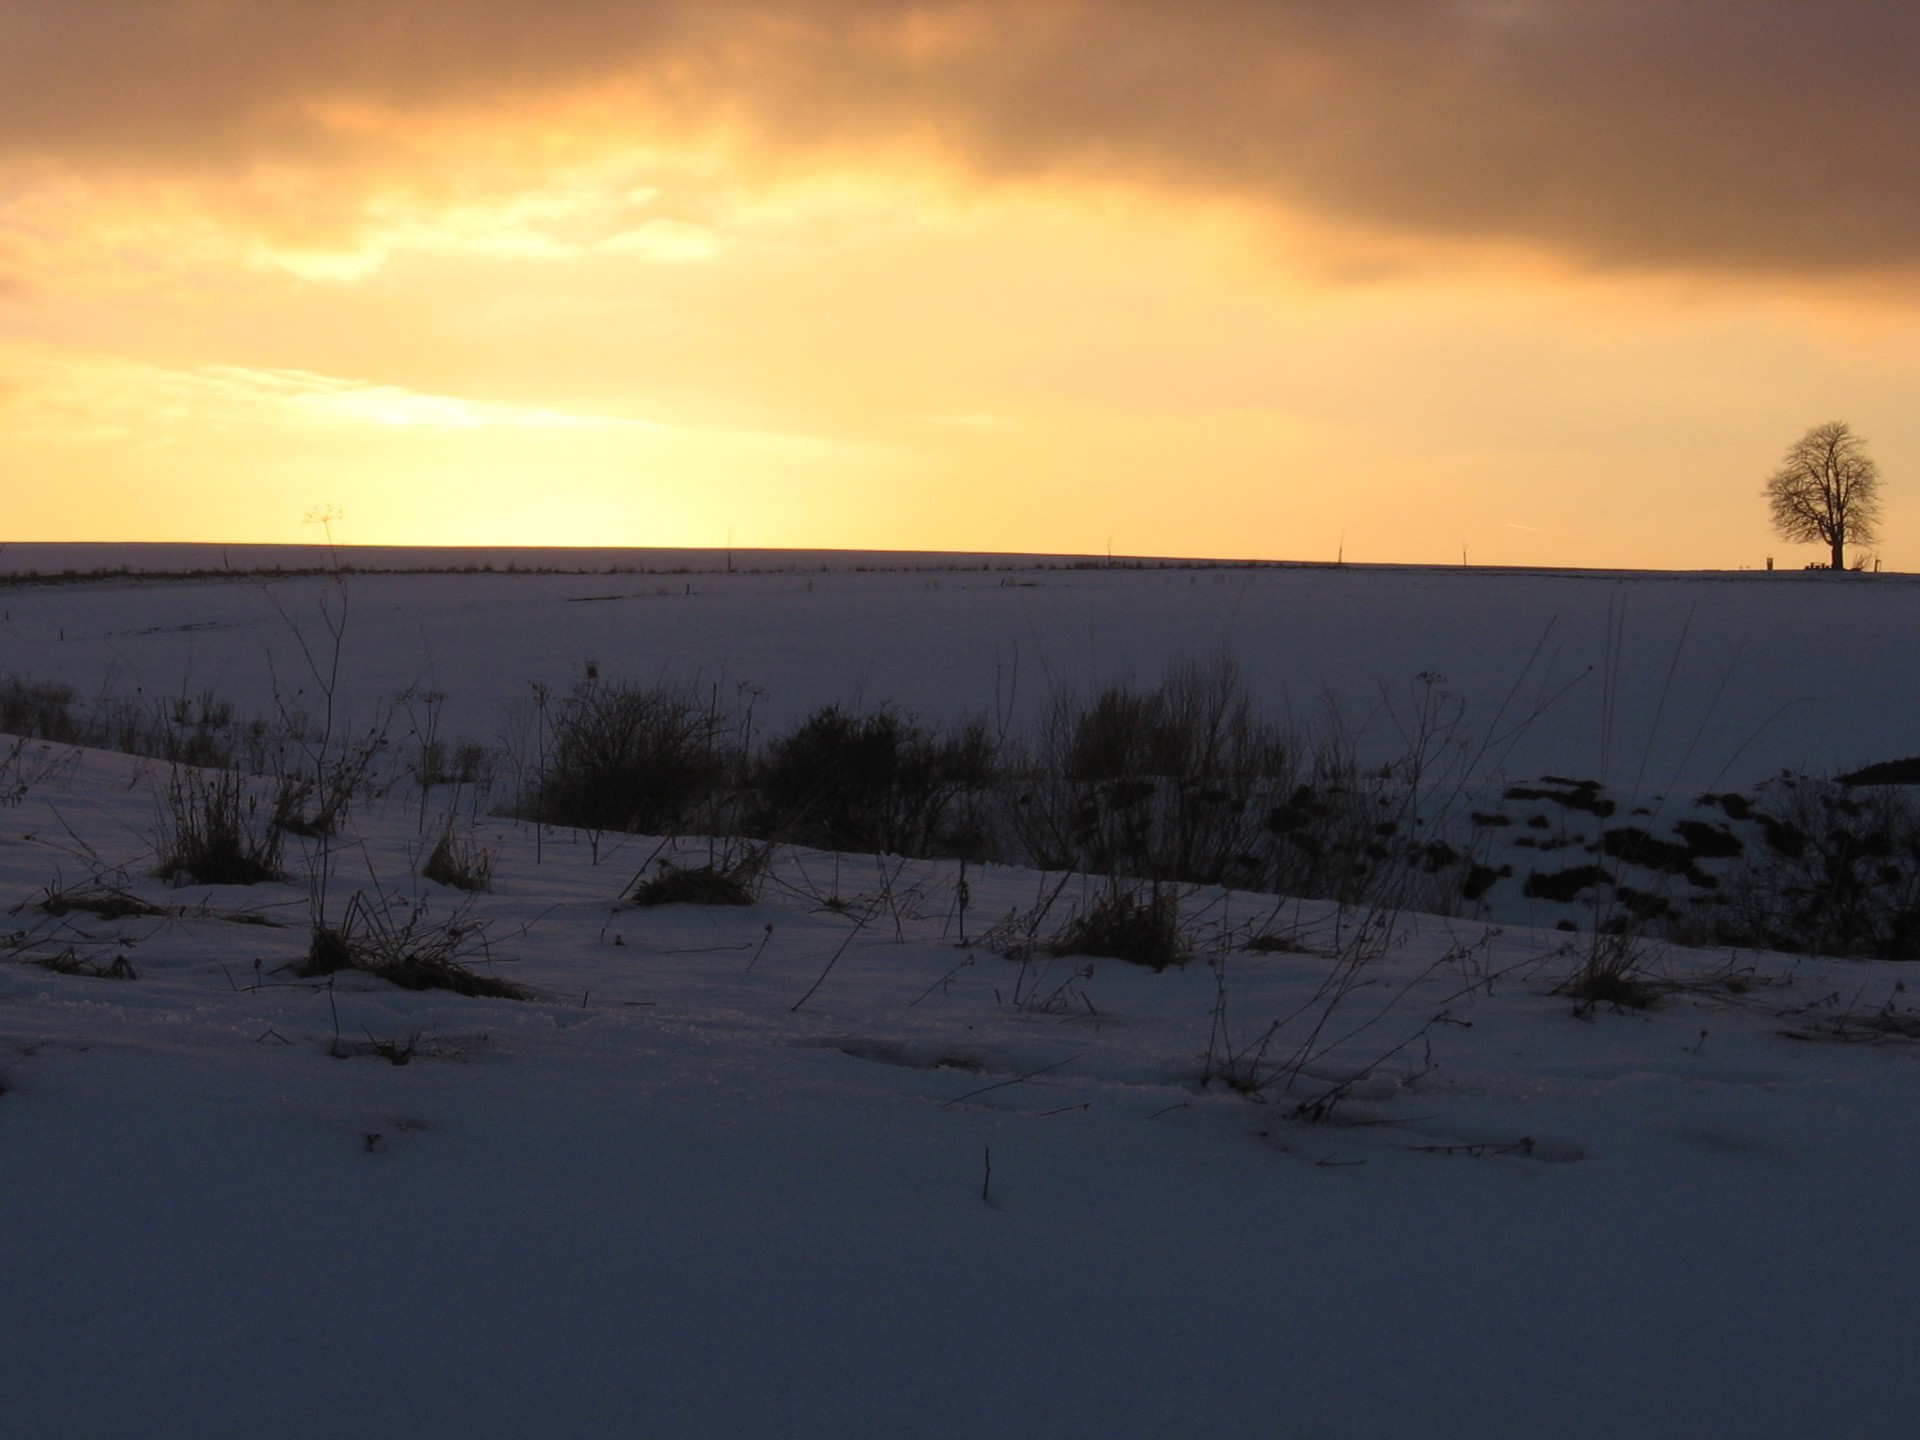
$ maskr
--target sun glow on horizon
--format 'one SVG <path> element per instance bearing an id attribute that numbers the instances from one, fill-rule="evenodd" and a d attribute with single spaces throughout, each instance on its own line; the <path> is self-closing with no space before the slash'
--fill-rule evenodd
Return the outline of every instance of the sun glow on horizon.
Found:
<path id="1" fill-rule="evenodd" d="M 1180 23 L 1143 10 L 1090 36 L 1076 7 L 1009 13 L 985 3 L 843 12 L 821 0 L 745 7 L 731 29 L 694 10 L 673 26 L 593 30 L 489 0 L 499 22 L 543 37 L 522 71 L 452 20 L 413 84 L 394 89 L 338 36 L 293 17 L 252 17 L 261 49 L 213 55 L 205 96 L 175 93 L 137 117 L 0 118 L 0 469 L 10 480 L 5 539 L 304 540 L 299 519 L 323 496 L 348 507 L 360 543 L 712 545 L 730 531 L 750 545 L 1431 561 L 1722 567 L 1796 558 L 1769 535 L 1757 491 L 1785 442 L 1811 422 L 1850 419 L 1889 474 L 1886 557 L 1897 562 L 1920 511 L 1897 477 L 1920 470 L 1910 399 L 1920 381 L 1920 259 L 1753 256 L 1713 234 L 1638 230 L 1594 197 L 1621 181 L 1603 167 L 1545 209 L 1522 190 L 1437 190 L 1377 138 L 1409 32 L 1301 31 L 1275 11 L 1245 23 L 1291 35 L 1242 93 L 1240 67 L 1262 52 L 1210 3 Z M 1097 85 L 1070 103 L 1017 85 L 1065 46 L 1084 55 L 1059 86 L 1158 83 L 1179 106 L 1114 112 Z M 1492 52 L 1555 41 L 1554 6 L 1430 18 Z M 1340 80 L 1371 87 L 1339 130 L 1297 127 L 1346 100 Z M 128 31 L 127 52 L 157 66 L 162 34 Z M 1556 120 L 1516 81 L 1513 114 Z"/>

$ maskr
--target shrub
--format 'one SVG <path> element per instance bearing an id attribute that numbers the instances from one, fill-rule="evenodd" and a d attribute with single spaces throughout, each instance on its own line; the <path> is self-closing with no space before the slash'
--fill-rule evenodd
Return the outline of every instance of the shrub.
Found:
<path id="1" fill-rule="evenodd" d="M 1748 846 L 1743 863 L 1724 878 L 1710 899 L 1695 902 L 1695 915 L 1684 927 L 1690 938 L 1803 953 L 1825 953 L 1889 959 L 1920 959 L 1920 811 L 1909 792 L 1886 785 L 1850 789 L 1829 780 L 1783 776 L 1757 794 L 1753 817 L 1761 829 L 1762 843 Z"/>
<path id="2" fill-rule="evenodd" d="M 736 747 L 727 740 L 725 718 L 688 689 L 665 686 L 646 688 L 589 678 L 576 687 L 563 703 L 554 726 L 553 741 L 537 779 L 532 810 L 537 820 L 587 829 L 669 834 L 683 830 L 704 802 L 711 802 L 740 765 Z"/>
<path id="3" fill-rule="evenodd" d="M 1150 690 L 1114 684 L 1085 700 L 1069 691 L 1056 693 L 1034 743 L 1022 757 L 1022 779 L 1012 818 L 1029 859 L 1046 866 L 1200 883 L 1259 884 L 1269 879 L 1287 847 L 1266 817 L 1276 798 L 1294 792 L 1303 800 L 1314 792 L 1296 786 L 1304 745 L 1280 727 L 1256 717 L 1232 662 L 1219 660 L 1178 666 Z"/>
<path id="4" fill-rule="evenodd" d="M 75 693 L 71 686 L 29 681 L 10 674 L 0 679 L 0 731 L 17 736 L 76 744 L 82 732 L 81 722 L 74 712 Z"/>
<path id="5" fill-rule="evenodd" d="M 28 745 L 26 737 L 16 737 L 8 744 L 0 746 L 0 806 L 17 804 L 24 799 L 31 786 L 25 761 Z"/>
<path id="6" fill-rule="evenodd" d="M 983 720 L 972 720 L 945 735 L 918 725 L 887 707 L 859 716 L 830 705 L 814 712 L 789 734 L 772 742 L 758 770 L 757 833 L 819 848 L 909 854 L 977 855 L 985 845 L 979 802 L 994 773 L 995 744 Z"/>
<path id="7" fill-rule="evenodd" d="M 158 709 L 156 716 L 166 757 L 174 763 L 209 767 L 231 765 L 235 756 L 235 721 L 233 704 L 204 689 L 196 698 L 182 694 Z M 134 748 L 123 743 L 114 748 Z"/>
<path id="8" fill-rule="evenodd" d="M 421 741 L 413 766 L 415 777 L 421 787 L 428 788 L 438 785 L 486 786 L 492 782 L 498 768 L 499 754 L 492 748 L 474 741 L 462 741 L 450 746 L 446 741 L 434 738 Z"/>
<path id="9" fill-rule="evenodd" d="M 236 756 L 240 731 L 235 724 L 232 704 L 204 691 L 197 698 L 183 695 L 163 704 L 151 704 L 135 699 L 102 697 L 90 704 L 80 704 L 72 687 L 63 684 L 29 681 L 10 674 L 0 678 L 0 732 L 63 744 L 80 745 L 164 759 L 173 763 L 208 767 L 231 766 Z"/>

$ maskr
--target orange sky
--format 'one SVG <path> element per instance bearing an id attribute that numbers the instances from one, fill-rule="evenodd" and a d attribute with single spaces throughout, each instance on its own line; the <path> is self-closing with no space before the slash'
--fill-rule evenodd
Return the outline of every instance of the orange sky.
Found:
<path id="1" fill-rule="evenodd" d="M 496 0 L 0 0 L 0 539 L 312 540 L 304 515 L 331 505 L 342 541 L 1035 550 L 1320 559 L 1724 568 L 1820 558 L 1770 538 L 1759 488 L 1789 442 L 1815 422 L 1848 419 L 1887 475 L 1884 562 L 1913 569 L 1920 554 L 1920 186 L 1920 21 L 1910 4 L 1781 0 L 1162 0 L 730 3 Z"/>

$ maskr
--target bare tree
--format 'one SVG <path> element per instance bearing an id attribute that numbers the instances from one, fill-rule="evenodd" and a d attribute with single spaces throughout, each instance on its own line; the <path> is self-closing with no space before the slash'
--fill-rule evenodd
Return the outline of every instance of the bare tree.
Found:
<path id="1" fill-rule="evenodd" d="M 1775 531 L 1790 543 L 1823 543 L 1830 547 L 1832 570 L 1844 570 L 1846 544 L 1874 542 L 1881 513 L 1878 464 L 1866 453 L 1865 443 L 1845 422 L 1831 422 L 1814 427 L 1790 446 L 1779 469 L 1770 477 L 1765 490 Z"/>

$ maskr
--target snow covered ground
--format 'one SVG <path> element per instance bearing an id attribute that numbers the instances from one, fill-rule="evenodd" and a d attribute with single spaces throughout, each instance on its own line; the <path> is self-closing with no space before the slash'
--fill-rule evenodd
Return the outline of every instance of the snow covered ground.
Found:
<path id="1" fill-rule="evenodd" d="M 1556 770 L 1631 790 L 1743 786 L 1785 768 L 1827 771 L 1920 752 L 1911 647 L 1920 630 L 1920 577 L 1751 572 L 1684 574 L 1367 567 L 1042 568 L 1017 559 L 962 557 L 960 570 L 928 557 L 758 552 L 728 575 L 722 557 L 701 552 L 635 552 L 655 573 L 379 574 L 350 577 L 340 698 L 361 716 L 406 688 L 444 694 L 443 732 L 496 741 L 540 685 L 562 694 L 593 660 L 605 674 L 752 689 L 764 724 L 786 726 L 823 703 L 892 703 L 933 720 L 978 713 L 1030 724 L 1057 687 L 1153 679 L 1181 659 L 1232 656 L 1261 704 L 1312 719 L 1330 695 L 1382 751 L 1398 753 L 1389 702 L 1404 714 L 1416 675 L 1431 673 L 1467 702 L 1470 727 L 1546 711 L 1520 734 L 1508 763 L 1517 776 Z M 312 691 L 295 632 L 321 643 L 319 607 L 332 582 L 314 577 L 0 586 L 0 669 L 73 684 L 81 693 L 220 694 L 251 714 L 271 713 L 275 692 Z M 0 571 L 210 559 L 199 547 L 11 546 L 0 552 Z M 499 552 L 342 552 L 342 562 L 504 563 Z M 614 562 L 618 552 L 527 552 L 528 563 Z"/>
<path id="2" fill-rule="evenodd" d="M 976 867 L 952 865 L 777 850 L 750 907 L 630 907 L 619 899 L 657 847 L 484 817 L 457 823 L 494 854 L 493 888 L 471 900 L 414 873 L 447 821 L 406 794 L 360 804 L 331 853 L 330 918 L 355 894 L 392 924 L 484 923 L 465 954 L 527 999 L 407 991 L 357 971 L 304 979 L 318 842 L 289 840 L 285 883 L 175 889 L 153 875 L 165 767 L 131 757 L 30 745 L 1 776 L 0 1028 L 0 1435 L 502 1435 L 1499 1436 L 1907 1436 L 1919 1394 L 1907 1335 L 1920 1269 L 1913 1219 L 1920 1019 L 1895 964 L 1649 947 L 1634 958 L 1659 1003 L 1630 1011 L 1556 994 L 1588 950 L 1558 931 L 1388 913 L 1380 946 L 1323 906 L 1195 890 L 1182 902 L 1191 961 L 1164 971 L 989 942 L 1045 941 L 1101 895 L 1099 883 Z M 773 719 L 856 694 L 943 717 L 1001 705 L 1028 717 L 1053 677 L 1081 685 L 1227 650 L 1263 698 L 1307 705 L 1329 687 L 1356 705 L 1431 668 L 1489 717 L 1519 679 L 1528 698 L 1574 685 L 1529 728 L 1511 773 L 1588 773 L 1617 787 L 1710 784 L 1723 767 L 1840 766 L 1913 753 L 1910 642 L 1920 589 L 1895 577 L 1824 586 L 1804 576 L 1561 576 L 1432 571 L 1036 570 L 352 577 L 342 697 L 357 709 L 416 683 L 444 693 L 449 732 L 491 735 L 534 681 L 564 687 L 584 665 L 758 686 Z M 264 713 L 297 665 L 327 582 L 112 582 L 1 589 L 0 669 L 97 691 L 216 692 Z M 1276 1021 L 1253 1096 L 1207 1076 L 1245 1068 Z M 99 914 L 108 891 L 143 900 L 142 913 Z"/>

